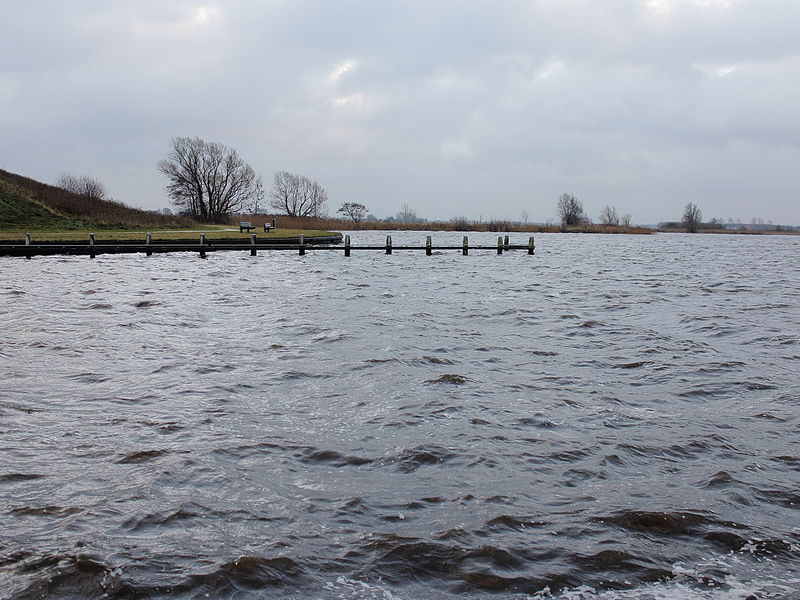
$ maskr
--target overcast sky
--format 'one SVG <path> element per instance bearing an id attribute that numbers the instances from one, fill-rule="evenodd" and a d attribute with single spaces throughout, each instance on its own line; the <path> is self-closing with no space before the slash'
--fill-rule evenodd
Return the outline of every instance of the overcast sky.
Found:
<path id="1" fill-rule="evenodd" d="M 157 208 L 170 206 L 156 163 L 166 156 L 171 136 L 197 136 L 235 148 L 270 186 L 274 171 L 285 170 L 310 176 L 328 189 L 330 214 L 346 201 L 362 202 L 378 217 L 395 214 L 405 202 L 424 218 L 519 219 L 524 209 L 532 221 L 556 220 L 556 199 L 562 191 L 576 194 L 594 220 L 608 203 L 640 224 L 679 219 L 686 202 L 696 202 L 705 216 L 800 225 L 800 0 L 288 0 L 284 1 L 40 0 L 27 2 L 3 1 L 0 40 L 0 168 L 52 183 L 62 171 L 103 180 L 112 196 L 134 206 Z"/>

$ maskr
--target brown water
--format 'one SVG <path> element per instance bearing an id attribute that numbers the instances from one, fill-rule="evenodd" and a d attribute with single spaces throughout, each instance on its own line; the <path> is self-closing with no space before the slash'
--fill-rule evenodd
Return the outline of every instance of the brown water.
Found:
<path id="1" fill-rule="evenodd" d="M 535 256 L 524 254 L 394 252 L 314 253 L 217 253 L 202 261 L 195 255 L 5 258 L 0 267 L 0 598 L 503 598 L 629 599 L 681 598 L 785 598 L 800 588 L 800 237 L 540 235 Z M 425 233 L 394 234 L 394 243 L 423 243 Z M 384 235 L 352 232 L 354 245 L 376 242 Z M 433 232 L 434 243 L 460 243 L 461 235 Z M 497 234 L 470 234 L 473 242 L 491 244 Z"/>

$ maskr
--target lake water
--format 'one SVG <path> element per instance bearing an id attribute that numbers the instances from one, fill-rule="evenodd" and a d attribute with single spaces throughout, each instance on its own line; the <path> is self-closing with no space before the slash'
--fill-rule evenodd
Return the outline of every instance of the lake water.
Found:
<path id="1" fill-rule="evenodd" d="M 209 598 L 418 599 L 422 598 L 713 599 L 794 598 L 800 583 L 800 237 L 683 235 L 617 236 L 537 235 L 537 253 L 447 252 L 428 257 L 422 252 L 309 252 L 211 253 L 206 261 L 190 254 L 2 259 L 0 266 L 0 598 Z M 394 243 L 424 243 L 425 232 L 392 233 Z M 383 241 L 385 233 L 352 232 L 353 245 Z M 461 234 L 434 232 L 434 243 L 460 243 Z M 472 242 L 493 244 L 497 234 L 470 234 Z"/>

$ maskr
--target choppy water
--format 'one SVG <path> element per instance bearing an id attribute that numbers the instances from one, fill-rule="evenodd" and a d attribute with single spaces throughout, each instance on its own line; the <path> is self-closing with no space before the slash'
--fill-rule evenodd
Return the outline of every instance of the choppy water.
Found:
<path id="1" fill-rule="evenodd" d="M 540 235 L 536 254 L 447 254 L 356 252 L 348 259 L 337 253 L 213 253 L 204 261 L 192 255 L 3 259 L 0 275 L 0 598 L 303 598 L 330 599 L 501 598 L 785 598 L 800 589 L 800 237 Z M 394 242 L 423 242 L 425 233 L 393 234 Z M 460 236 L 434 232 L 434 242 L 460 243 Z M 353 233 L 353 244 L 383 239 L 376 234 Z M 492 244 L 496 235 L 471 235 L 474 241 Z"/>

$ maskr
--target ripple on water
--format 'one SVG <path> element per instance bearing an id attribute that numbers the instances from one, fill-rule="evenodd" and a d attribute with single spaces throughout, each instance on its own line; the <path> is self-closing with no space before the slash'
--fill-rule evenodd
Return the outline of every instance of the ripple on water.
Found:
<path id="1" fill-rule="evenodd" d="M 538 255 L 473 253 L 467 258 L 444 251 L 431 262 L 418 253 L 341 255 L 311 251 L 301 259 L 287 252 L 251 257 L 217 253 L 204 262 L 180 255 L 112 257 L 92 262 L 71 257 L 9 262 L 0 272 L 5 343 L 0 362 L 0 486 L 5 490 L 0 586 L 9 598 L 353 598 L 549 598 L 615 600 L 666 598 L 778 598 L 797 586 L 800 535 L 796 529 L 798 452 L 797 316 L 800 306 L 797 241 L 700 236 L 547 236 L 537 239 Z M 395 239 L 422 242 L 425 235 L 397 232 Z M 37 286 L 42 276 L 49 282 L 47 296 Z"/>

